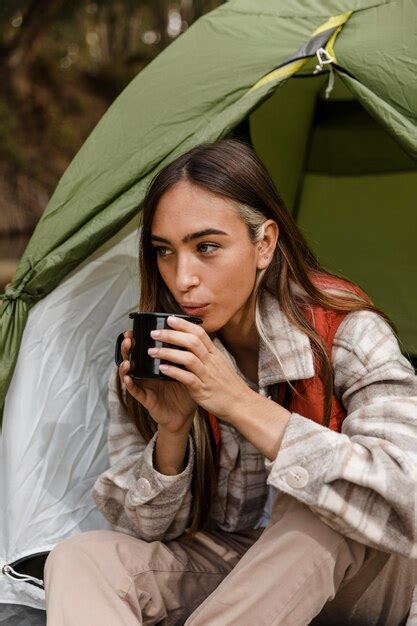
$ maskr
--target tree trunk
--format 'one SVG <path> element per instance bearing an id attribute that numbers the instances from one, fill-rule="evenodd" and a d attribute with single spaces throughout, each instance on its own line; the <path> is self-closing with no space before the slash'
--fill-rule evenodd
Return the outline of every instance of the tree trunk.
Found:
<path id="1" fill-rule="evenodd" d="M 23 61 L 29 63 L 35 53 L 40 37 L 44 31 L 48 29 L 53 19 L 62 6 L 65 0 L 32 0 L 24 16 L 21 27 L 9 46 L 4 59 L 5 63 L 10 69 L 14 69 L 21 65 Z"/>

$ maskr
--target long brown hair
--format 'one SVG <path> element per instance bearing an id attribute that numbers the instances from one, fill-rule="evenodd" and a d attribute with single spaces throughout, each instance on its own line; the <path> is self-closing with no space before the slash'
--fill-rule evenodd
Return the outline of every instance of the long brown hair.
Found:
<path id="1" fill-rule="evenodd" d="M 255 322 L 259 335 L 275 352 L 264 331 L 259 310 L 259 296 L 264 288 L 274 294 L 282 310 L 292 324 L 305 333 L 309 338 L 316 362 L 321 369 L 325 387 L 325 397 L 322 422 L 326 427 L 329 422 L 333 389 L 333 370 L 330 358 L 323 340 L 301 312 L 306 303 L 341 312 L 367 310 L 376 312 L 385 319 L 397 336 L 396 327 L 385 314 L 374 306 L 371 300 L 364 294 L 342 289 L 336 292 L 320 287 L 323 280 L 335 278 L 342 279 L 349 285 L 355 286 L 343 276 L 328 271 L 320 265 L 278 193 L 269 174 L 251 146 L 237 139 L 227 139 L 195 147 L 174 160 L 157 174 L 149 187 L 144 202 L 139 254 L 140 292 L 139 311 L 183 312 L 162 280 L 157 267 L 156 253 L 150 241 L 152 219 L 159 201 L 165 192 L 182 179 L 234 201 L 237 212 L 247 224 L 249 238 L 254 243 L 262 237 L 262 223 L 269 218 L 279 225 L 279 237 L 273 259 L 266 269 L 258 272 L 253 292 L 255 296 Z M 198 529 L 207 527 L 210 505 L 216 489 L 214 462 L 215 444 L 205 410 L 199 409 L 196 413 L 191 431 L 195 452 L 195 464 L 191 488 L 193 496 L 192 512 L 187 536 L 191 537 Z M 156 430 L 156 424 L 144 407 L 128 393 L 124 401 L 119 376 L 117 378 L 120 401 L 125 404 L 128 414 L 145 440 L 149 441 Z"/>

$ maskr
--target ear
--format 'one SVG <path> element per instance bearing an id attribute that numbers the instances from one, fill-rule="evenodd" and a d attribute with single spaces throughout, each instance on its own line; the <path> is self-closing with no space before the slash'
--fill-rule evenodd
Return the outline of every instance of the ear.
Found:
<path id="1" fill-rule="evenodd" d="M 277 243 L 279 236 L 279 228 L 277 223 L 274 220 L 270 219 L 264 222 L 264 238 L 256 243 L 257 251 L 257 269 L 265 269 L 271 262 Z"/>

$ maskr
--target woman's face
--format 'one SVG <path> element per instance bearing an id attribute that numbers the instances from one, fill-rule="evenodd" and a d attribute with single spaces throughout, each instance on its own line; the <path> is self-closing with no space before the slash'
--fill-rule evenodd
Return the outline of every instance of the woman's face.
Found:
<path id="1" fill-rule="evenodd" d="M 244 308 L 249 299 L 254 285 L 260 252 L 257 245 L 251 243 L 246 224 L 236 212 L 230 199 L 212 193 L 187 181 L 180 181 L 168 190 L 161 198 L 156 208 L 151 227 L 151 241 L 156 250 L 158 268 L 162 278 L 175 299 L 186 314 L 200 316 L 203 320 L 203 326 L 207 333 L 216 332 L 230 322 L 239 323 L 245 314 Z"/>

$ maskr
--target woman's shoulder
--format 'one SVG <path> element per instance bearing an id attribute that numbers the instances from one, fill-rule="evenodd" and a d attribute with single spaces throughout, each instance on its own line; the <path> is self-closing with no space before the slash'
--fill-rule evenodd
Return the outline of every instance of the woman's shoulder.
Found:
<path id="1" fill-rule="evenodd" d="M 351 311 L 344 315 L 339 325 L 334 338 L 334 344 L 342 346 L 348 349 L 354 349 L 358 347 L 368 353 L 372 350 L 374 354 L 385 354 L 387 349 L 396 351 L 400 349 L 398 340 L 391 326 L 378 312 L 366 309 Z"/>
<path id="2" fill-rule="evenodd" d="M 332 357 L 333 367 L 348 369 L 352 372 L 356 371 L 360 374 L 364 374 L 370 371 L 382 368 L 386 370 L 395 365 L 407 372 L 414 374 L 414 369 L 411 363 L 402 353 L 399 341 L 393 330 L 386 320 L 376 311 L 363 310 L 349 312 L 341 321 L 334 336 Z"/>
<path id="3" fill-rule="evenodd" d="M 300 309 L 325 342 L 330 355 L 336 378 L 346 383 L 362 379 L 381 379 L 393 376 L 397 379 L 412 377 L 414 386 L 415 371 L 411 362 L 403 355 L 399 339 L 391 326 L 378 311 L 367 308 L 350 311 L 338 311 L 324 307 L 317 303 L 309 302 Z M 346 296 L 347 292 L 365 306 L 373 306 L 372 300 L 363 289 L 349 280 L 330 275 L 320 275 L 309 276 L 315 285 L 323 292 L 336 296 Z"/>
<path id="4" fill-rule="evenodd" d="M 324 337 L 328 336 L 329 342 L 333 349 L 340 348 L 339 352 L 353 353 L 366 366 L 372 362 L 393 358 L 403 358 L 401 352 L 399 341 L 393 329 L 390 325 L 378 311 L 366 308 L 350 311 L 337 311 L 313 305 L 312 309 L 315 320 L 315 325 Z M 361 287 L 343 278 L 332 276 L 319 276 L 312 281 L 326 293 L 339 296 L 349 294 L 366 305 L 373 305 L 371 298 Z"/>
<path id="5" fill-rule="evenodd" d="M 369 295 L 358 285 L 352 281 L 346 278 L 330 274 L 318 272 L 309 272 L 309 278 L 314 285 L 321 290 L 330 294 L 330 295 L 343 296 L 349 295 L 351 298 L 361 300 L 371 304 L 373 303 Z"/>

